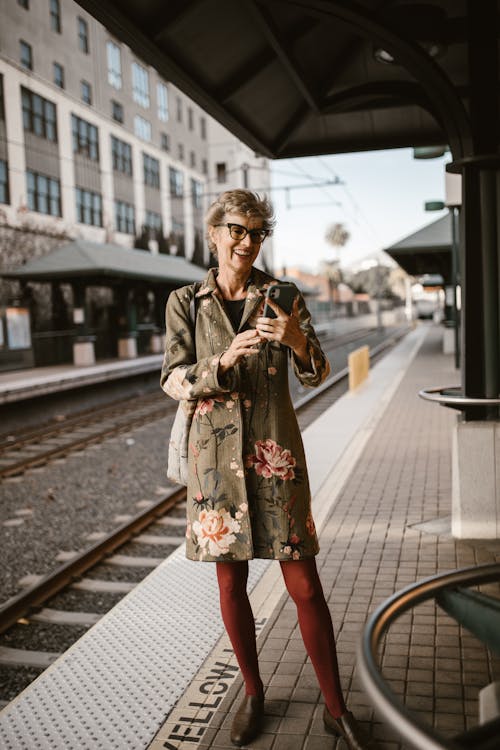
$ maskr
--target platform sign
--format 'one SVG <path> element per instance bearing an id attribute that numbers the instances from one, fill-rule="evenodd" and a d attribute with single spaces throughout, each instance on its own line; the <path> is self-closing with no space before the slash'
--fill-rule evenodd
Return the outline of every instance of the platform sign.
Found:
<path id="1" fill-rule="evenodd" d="M 6 308 L 6 319 L 8 347 L 12 350 L 27 349 L 31 348 L 30 314 L 28 308 L 12 307 Z"/>

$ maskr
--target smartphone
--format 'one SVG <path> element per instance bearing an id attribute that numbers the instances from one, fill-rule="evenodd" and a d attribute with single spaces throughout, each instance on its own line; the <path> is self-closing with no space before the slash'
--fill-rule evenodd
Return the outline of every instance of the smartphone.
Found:
<path id="1" fill-rule="evenodd" d="M 276 314 L 267 303 L 269 298 L 278 305 L 285 312 L 289 315 L 292 311 L 293 302 L 297 294 L 297 289 L 294 284 L 287 282 L 280 282 L 269 286 L 266 293 L 266 303 L 264 307 L 263 316 L 266 317 L 275 318 Z"/>

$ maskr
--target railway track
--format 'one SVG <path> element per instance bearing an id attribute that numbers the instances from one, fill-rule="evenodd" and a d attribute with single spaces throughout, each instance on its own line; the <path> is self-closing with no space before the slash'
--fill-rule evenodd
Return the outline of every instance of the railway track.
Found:
<path id="1" fill-rule="evenodd" d="M 106 406 L 95 407 L 58 421 L 53 421 L 40 427 L 18 431 L 16 435 L 8 434 L 0 435 L 0 479 L 19 476 L 30 469 L 43 466 L 55 459 L 59 459 L 115 436 L 134 429 L 150 422 L 175 414 L 176 404 L 165 398 L 159 390 L 156 394 L 148 394 L 131 399 L 122 399 Z M 366 341 L 377 329 L 360 328 L 342 336 L 322 336 L 323 347 L 328 348 L 330 354 L 342 347 L 349 346 L 360 340 Z"/>
<path id="2" fill-rule="evenodd" d="M 0 478 L 18 476 L 31 468 L 42 466 L 55 459 L 64 457 L 73 452 L 163 417 L 175 413 L 175 404 L 167 400 L 160 393 L 135 398 L 132 404 L 125 399 L 108 406 L 91 409 L 60 422 L 52 423 L 41 428 L 23 431 L 17 436 L 5 435 L 0 437 Z"/>
<path id="3" fill-rule="evenodd" d="M 7 702 L 30 682 L 103 614 L 93 610 L 100 608 L 77 603 L 70 611 L 67 606 L 67 592 L 71 589 L 71 597 L 82 595 L 112 596 L 113 602 L 136 585 L 146 573 L 157 565 L 184 541 L 186 489 L 180 487 L 165 495 L 158 501 L 98 540 L 89 548 L 73 555 L 53 572 L 38 578 L 31 577 L 25 583 L 29 588 L 10 599 L 0 609 L 0 668 L 10 675 L 0 681 L 0 702 Z M 302 430 L 346 391 L 348 368 L 338 372 L 319 388 L 304 395 L 293 398 Z M 371 350 L 371 358 L 375 359 L 394 344 L 408 329 L 395 330 Z M 40 644 L 45 642 L 48 627 L 61 629 L 61 646 L 49 651 L 40 649 Z M 25 635 L 28 628 L 40 629 L 32 646 L 27 645 Z M 138 580 L 130 581 L 128 572 L 135 569 Z M 19 629 L 23 630 L 23 647 L 18 647 Z M 136 553 L 138 544 L 147 551 L 142 556 Z M 72 422 L 78 428 L 83 415 L 79 415 Z M 26 434 L 23 439 L 30 440 L 35 436 Z M 99 432 L 100 438 L 112 428 Z M 144 417 L 135 415 L 134 423 Z M 13 677 L 16 669 L 22 676 Z M 126 429 L 131 429 L 129 418 Z"/>

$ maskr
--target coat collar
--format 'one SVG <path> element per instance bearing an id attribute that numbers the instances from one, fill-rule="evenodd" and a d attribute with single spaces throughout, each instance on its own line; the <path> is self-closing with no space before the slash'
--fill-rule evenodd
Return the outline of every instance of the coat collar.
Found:
<path id="1" fill-rule="evenodd" d="M 261 297 L 270 284 L 277 283 L 278 279 L 253 266 L 248 285 L 247 297 L 257 296 Z M 216 281 L 218 270 L 217 268 L 210 268 L 206 277 L 203 281 L 195 296 L 198 297 L 203 297 L 211 294 L 220 298 L 220 293 Z"/>
<path id="2" fill-rule="evenodd" d="M 247 289 L 247 295 L 240 328 L 242 328 L 257 308 L 270 284 L 278 282 L 276 278 L 253 266 Z M 199 298 L 206 297 L 211 295 L 217 298 L 222 302 L 222 298 L 216 280 L 218 269 L 214 268 L 210 268 L 206 277 L 195 296 Z"/>

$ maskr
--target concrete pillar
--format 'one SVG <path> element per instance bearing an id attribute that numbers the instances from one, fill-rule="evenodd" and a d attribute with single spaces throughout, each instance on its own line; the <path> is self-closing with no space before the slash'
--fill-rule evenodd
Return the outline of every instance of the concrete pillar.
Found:
<path id="1" fill-rule="evenodd" d="M 131 297 L 130 290 L 126 287 L 121 287 L 116 290 L 116 299 L 118 306 L 118 320 L 119 326 L 118 349 L 118 357 L 121 359 L 131 359 L 137 357 L 137 319 L 135 303 Z"/>
<path id="2" fill-rule="evenodd" d="M 458 420 L 453 431 L 452 456 L 452 535 L 458 538 L 491 539 L 500 538 L 500 421 L 471 421 L 467 422 Z"/>
<path id="3" fill-rule="evenodd" d="M 88 335 L 86 301 L 86 287 L 82 284 L 73 283 L 73 321 L 76 331 L 76 335 L 73 344 L 73 364 L 76 366 L 87 366 L 95 364 L 95 337 Z"/>
<path id="4" fill-rule="evenodd" d="M 137 357 L 137 341 L 135 337 L 127 336 L 129 337 L 122 337 L 118 339 L 118 357 L 121 359 L 132 359 Z"/>
<path id="5" fill-rule="evenodd" d="M 76 366 L 90 366 L 95 364 L 95 353 L 94 342 L 91 338 L 87 340 L 76 340 L 73 344 L 73 364 Z"/>
<path id="6" fill-rule="evenodd" d="M 443 328 L 443 354 L 455 354 L 455 328 L 447 326 Z"/>

